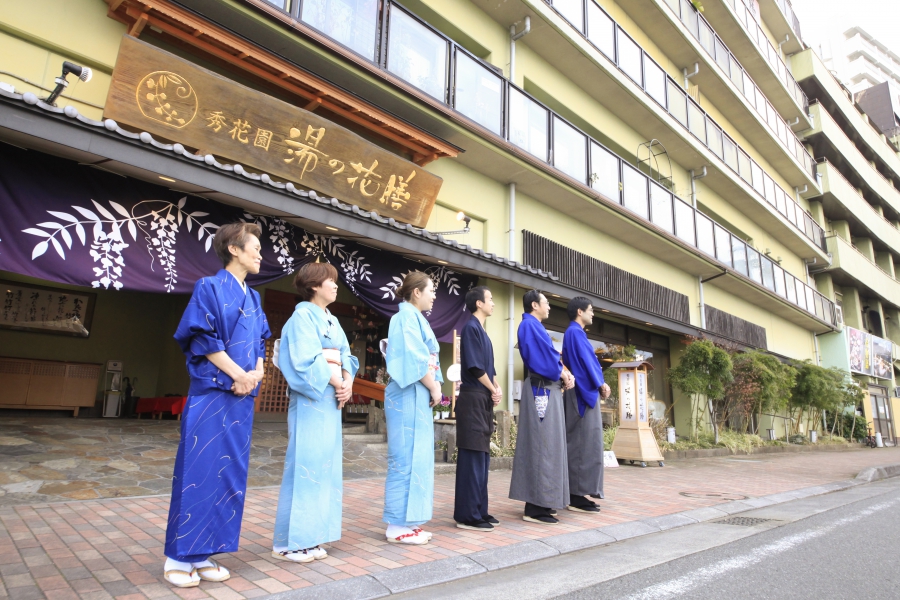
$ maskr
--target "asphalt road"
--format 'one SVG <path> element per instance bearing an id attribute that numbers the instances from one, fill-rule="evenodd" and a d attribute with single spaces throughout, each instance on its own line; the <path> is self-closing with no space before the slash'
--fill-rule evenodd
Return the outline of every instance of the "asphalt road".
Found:
<path id="1" fill-rule="evenodd" d="M 748 527 L 711 521 L 670 530 L 578 552 L 574 552 L 391 596 L 395 600 L 415 599 L 486 598 L 493 600 L 525 600 L 550 598 L 655 600 L 675 598 L 708 599 L 882 599 L 900 599 L 900 477 L 732 515 L 762 520 Z"/>
<path id="2" fill-rule="evenodd" d="M 895 485 L 892 492 L 833 509 L 747 538 L 560 596 L 569 599 L 624 598 L 631 600 L 651 600 L 675 598 L 708 599 L 739 598 L 900 599 L 900 489 Z"/>

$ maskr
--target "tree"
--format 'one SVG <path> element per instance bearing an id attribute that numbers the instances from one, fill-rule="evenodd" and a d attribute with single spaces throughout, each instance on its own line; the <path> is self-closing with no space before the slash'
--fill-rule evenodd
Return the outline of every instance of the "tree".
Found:
<path id="1" fill-rule="evenodd" d="M 775 412 L 787 406 L 797 373 L 795 368 L 780 361 L 774 356 L 755 350 L 749 350 L 732 355 L 733 369 L 733 381 L 725 387 L 725 417 L 736 415 L 740 417 L 745 432 L 758 433 L 759 417 L 764 413 Z"/>
<path id="2" fill-rule="evenodd" d="M 669 381 L 673 386 L 693 399 L 693 408 L 692 436 L 698 440 L 704 408 L 699 401 L 700 396 L 706 397 L 712 426 L 718 443 L 718 432 L 712 402 L 724 397 L 726 387 L 733 379 L 733 366 L 731 358 L 728 353 L 706 339 L 696 339 L 689 343 L 677 367 L 669 368 Z"/>
<path id="3" fill-rule="evenodd" d="M 844 382 L 845 373 L 838 368 L 826 368 L 813 364 L 810 360 L 794 364 L 797 369 L 797 377 L 792 390 L 789 408 L 791 414 L 792 432 L 799 433 L 799 428 L 804 412 L 806 412 L 809 429 L 817 429 L 823 410 L 836 412 L 843 403 L 846 397 L 842 387 Z M 796 419 L 793 415 L 796 410 Z"/>

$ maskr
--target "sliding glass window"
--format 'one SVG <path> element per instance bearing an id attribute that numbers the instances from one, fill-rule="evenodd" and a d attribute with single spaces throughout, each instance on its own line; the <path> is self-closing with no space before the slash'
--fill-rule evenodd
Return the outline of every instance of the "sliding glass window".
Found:
<path id="1" fill-rule="evenodd" d="M 761 271 L 760 256 L 759 252 L 752 248 L 748 247 L 747 249 L 749 272 L 749 277 L 754 281 L 758 283 L 762 283 L 762 276 Z"/>
<path id="2" fill-rule="evenodd" d="M 642 50 L 621 28 L 617 28 L 617 37 L 618 65 L 627 75 L 639 85 L 643 85 L 642 76 Z"/>
<path id="3" fill-rule="evenodd" d="M 692 246 L 696 247 L 696 239 L 694 227 L 694 211 L 691 206 L 676 198 L 674 203 L 675 205 L 675 218 L 676 236 L 690 244 Z"/>
<path id="4" fill-rule="evenodd" d="M 683 125 L 687 127 L 687 97 L 684 91 L 672 80 L 667 78 L 668 98 L 668 109 L 670 114 Z"/>
<path id="5" fill-rule="evenodd" d="M 648 197 L 648 178 L 631 166 L 623 164 L 624 206 L 644 218 L 649 220 Z"/>
<path id="6" fill-rule="evenodd" d="M 555 167 L 582 183 L 587 183 L 587 140 L 586 136 L 557 117 L 553 118 L 553 163 Z"/>
<path id="7" fill-rule="evenodd" d="M 516 89 L 509 87 L 509 140 L 516 145 L 544 161 L 548 161 L 548 111 Z"/>
<path id="8" fill-rule="evenodd" d="M 597 144 L 591 142 L 591 187 L 607 198 L 617 203 L 621 203 L 619 183 L 619 162 L 617 157 Z"/>
<path id="9" fill-rule="evenodd" d="M 388 70 L 437 99 L 446 102 L 447 64 L 448 46 L 447 41 L 395 6 L 391 4 L 387 65 Z"/>
<path id="10" fill-rule="evenodd" d="M 716 250 L 716 256 L 719 261 L 725 264 L 729 267 L 733 267 L 732 260 L 732 255 L 731 238 L 730 233 L 719 225 L 715 225 L 714 230 Z"/>
<path id="11" fill-rule="evenodd" d="M 732 236 L 732 253 L 734 269 L 742 274 L 747 275 L 748 273 L 747 265 L 746 246 L 739 238 Z"/>
<path id="12" fill-rule="evenodd" d="M 773 270 L 774 266 L 770 259 L 762 259 L 762 271 L 763 285 L 770 290 L 775 291 L 774 276 Z"/>
<path id="13" fill-rule="evenodd" d="M 688 112 L 689 130 L 704 144 L 706 144 L 706 122 L 704 113 L 694 101 L 689 98 L 688 101 Z"/>
<path id="14" fill-rule="evenodd" d="M 371 61 L 375 61 L 376 35 L 378 28 L 378 0 L 303 0 L 300 20 L 332 38 Z M 272 2 L 276 4 L 283 4 L 283 2 Z"/>
<path id="15" fill-rule="evenodd" d="M 786 299 L 785 278 L 785 274 L 782 268 L 777 265 L 773 264 L 774 281 L 775 289 L 776 294 Z"/>
<path id="16" fill-rule="evenodd" d="M 454 103 L 456 110 L 498 135 L 502 135 L 502 92 L 503 80 L 496 74 L 462 51 L 456 50 Z"/>
<path id="17" fill-rule="evenodd" d="M 561 15 L 581 32 L 584 31 L 583 4 L 583 0 L 553 0 L 552 5 Z"/>
<path id="18" fill-rule="evenodd" d="M 650 186 L 651 218 L 653 223 L 670 233 L 674 233 L 673 206 L 672 194 L 667 190 L 658 184 L 651 181 Z"/>
<path id="19" fill-rule="evenodd" d="M 588 39 L 608 57 L 615 62 L 615 41 L 616 29 L 615 24 L 612 19 L 601 10 L 597 4 L 591 0 L 587 0 L 587 12 L 588 28 L 587 35 Z"/>
<path id="20" fill-rule="evenodd" d="M 696 214 L 696 227 L 697 247 L 703 252 L 712 257 L 716 256 L 713 224 L 712 220 L 698 212 Z"/>
<path id="21" fill-rule="evenodd" d="M 646 92 L 663 107 L 666 108 L 666 90 L 667 78 L 665 73 L 648 55 L 644 54 L 643 59 L 644 68 L 645 88 Z"/>

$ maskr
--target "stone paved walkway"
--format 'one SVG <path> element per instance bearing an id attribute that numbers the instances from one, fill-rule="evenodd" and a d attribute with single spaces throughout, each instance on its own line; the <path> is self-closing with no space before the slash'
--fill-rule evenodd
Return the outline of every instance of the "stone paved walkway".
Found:
<path id="1" fill-rule="evenodd" d="M 349 480 L 345 484 L 343 534 L 341 541 L 328 545 L 329 558 L 303 566 L 274 561 L 269 556 L 277 498 L 276 488 L 254 489 L 248 492 L 240 552 L 219 557 L 221 563 L 231 569 L 234 577 L 222 584 L 204 583 L 198 588 L 177 591 L 162 580 L 163 542 L 169 497 L 117 498 L 0 507 L 0 598 L 27 600 L 34 598 L 136 599 L 217 598 L 222 600 L 259 597 L 274 593 L 515 544 L 519 542 L 704 507 L 739 498 L 761 496 L 851 478 L 866 467 L 900 462 L 900 448 L 685 460 L 668 463 L 665 468 L 620 467 L 607 472 L 603 513 L 592 515 L 561 511 L 561 524 L 549 528 L 521 521 L 522 503 L 506 499 L 510 472 L 492 472 L 490 486 L 491 512 L 503 522 L 496 532 L 484 533 L 458 530 L 451 521 L 454 475 L 436 476 L 435 517 L 427 527 L 436 535 L 431 544 L 420 548 L 386 544 L 381 521 L 383 478 Z"/>
<path id="2" fill-rule="evenodd" d="M 180 435 L 180 420 L 119 419 L 114 420 L 41 418 L 0 419 L 0 506 L 73 500 L 154 495 L 170 491 L 174 459 Z M 249 474 L 249 487 L 275 486 L 280 484 L 287 441 L 286 423 L 257 422 L 254 427 Z M 344 455 L 344 475 L 348 479 L 383 475 L 386 471 L 384 452 L 353 440 L 353 436 L 345 436 Z"/>

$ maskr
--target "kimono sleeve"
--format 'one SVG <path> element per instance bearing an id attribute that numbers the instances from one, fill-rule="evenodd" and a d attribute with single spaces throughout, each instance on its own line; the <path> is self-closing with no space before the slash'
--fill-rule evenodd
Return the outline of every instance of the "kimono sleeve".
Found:
<path id="1" fill-rule="evenodd" d="M 266 353 L 266 342 L 272 335 L 267 318 L 261 310 L 262 315 L 261 318 L 260 331 L 259 350 L 258 358 L 262 358 L 265 359 Z M 251 367 L 255 369 L 255 364 Z"/>
<path id="2" fill-rule="evenodd" d="M 207 277 L 197 281 L 190 301 L 184 313 L 174 336 L 182 350 L 190 358 L 204 357 L 209 354 L 225 350 L 225 345 L 218 329 L 222 325 L 217 318 L 219 302 L 214 290 L 214 285 Z"/>
<path id="3" fill-rule="evenodd" d="M 482 337 L 477 330 L 472 327 L 464 327 L 460 339 L 460 361 L 464 368 L 471 373 L 473 368 L 483 373 L 487 372 L 489 366 L 485 360 L 485 350 Z"/>
<path id="4" fill-rule="evenodd" d="M 386 366 L 391 378 L 402 388 L 407 387 L 420 380 L 428 374 L 429 349 L 425 342 L 422 332 L 415 314 L 409 311 L 401 311 L 392 317 L 389 330 Z"/>
<path id="5" fill-rule="evenodd" d="M 565 333 L 563 347 L 563 358 L 566 365 L 574 375 L 580 415 L 584 415 L 585 407 L 595 408 L 599 395 L 599 389 L 604 383 L 602 371 L 591 344 L 583 330 L 578 331 L 571 328 Z"/>
<path id="6" fill-rule="evenodd" d="M 317 329 L 308 312 L 297 309 L 284 327 L 279 359 L 279 367 L 291 390 L 313 400 L 321 399 L 331 379 L 331 370 L 323 354 L 323 349 Z"/>
<path id="7" fill-rule="evenodd" d="M 529 370 L 543 378 L 552 381 L 558 380 L 562 373 L 562 361 L 560 355 L 554 347 L 546 331 L 537 319 L 526 317 L 521 323 L 517 334 L 519 349 L 523 361 Z"/>
<path id="8" fill-rule="evenodd" d="M 341 343 L 340 348 L 342 368 L 350 374 L 351 379 L 355 378 L 359 368 L 359 361 L 357 357 L 352 354 L 347 337 L 342 328 L 341 329 Z"/>

